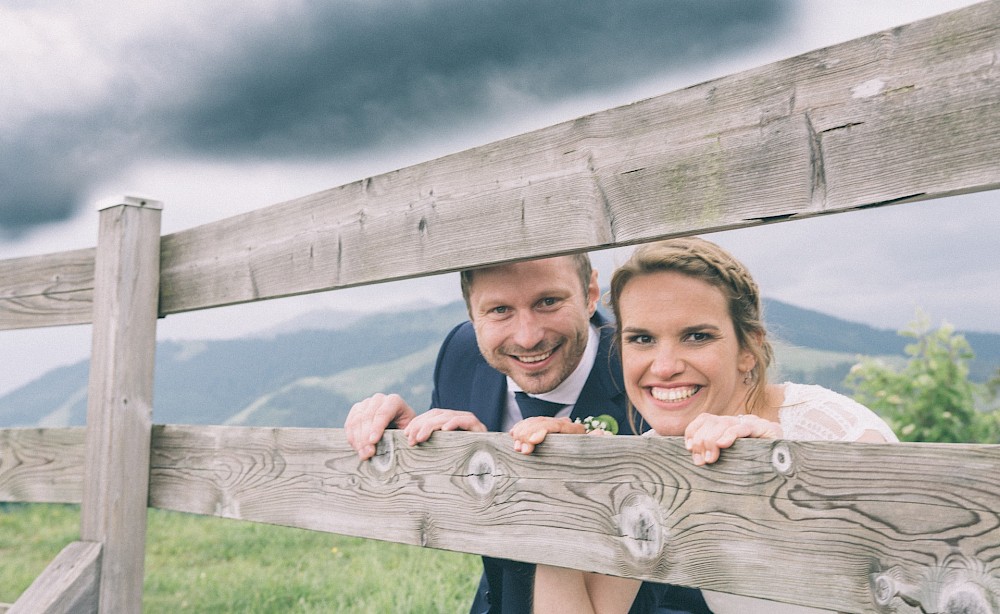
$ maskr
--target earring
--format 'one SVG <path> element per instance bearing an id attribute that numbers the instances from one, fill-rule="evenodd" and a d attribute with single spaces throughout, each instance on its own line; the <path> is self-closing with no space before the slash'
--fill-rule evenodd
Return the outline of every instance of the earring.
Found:
<path id="1" fill-rule="evenodd" d="M 753 374 L 753 370 L 751 369 L 744 374 L 743 383 L 748 386 L 752 384 L 754 379 Z"/>

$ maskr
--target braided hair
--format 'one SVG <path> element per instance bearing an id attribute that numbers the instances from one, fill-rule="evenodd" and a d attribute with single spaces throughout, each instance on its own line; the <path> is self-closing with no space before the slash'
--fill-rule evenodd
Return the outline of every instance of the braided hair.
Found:
<path id="1" fill-rule="evenodd" d="M 755 359 L 755 366 L 747 376 L 749 387 L 746 398 L 747 412 L 752 413 L 763 408 L 766 402 L 767 370 L 773 360 L 773 349 L 767 338 L 763 322 L 759 288 L 746 267 L 725 250 L 713 243 L 697 237 L 684 237 L 646 244 L 636 249 L 628 261 L 613 273 L 609 294 L 609 301 L 618 326 L 619 354 L 621 350 L 621 328 L 620 297 L 627 283 L 635 277 L 661 272 L 676 272 L 705 282 L 721 290 L 727 300 L 729 312 L 739 346 L 742 350 L 750 352 Z M 634 409 L 629 403 L 630 421 Z"/>

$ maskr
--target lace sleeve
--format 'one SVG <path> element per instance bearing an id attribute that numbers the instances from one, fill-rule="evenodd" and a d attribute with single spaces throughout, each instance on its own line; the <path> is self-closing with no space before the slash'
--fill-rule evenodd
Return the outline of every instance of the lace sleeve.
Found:
<path id="1" fill-rule="evenodd" d="M 899 441 L 887 424 L 876 414 L 868 408 L 845 396 L 820 386 L 795 384 L 784 384 L 785 399 L 780 411 L 780 422 L 786 438 L 794 440 L 819 440 L 854 441 L 860 438 L 865 431 L 872 430 L 881 434 L 889 442 Z"/>

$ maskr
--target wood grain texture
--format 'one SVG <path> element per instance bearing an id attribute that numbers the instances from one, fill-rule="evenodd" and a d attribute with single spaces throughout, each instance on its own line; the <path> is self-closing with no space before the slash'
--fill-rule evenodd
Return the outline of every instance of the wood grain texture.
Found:
<path id="1" fill-rule="evenodd" d="M 77 541 L 67 545 L 46 569 L 17 600 L 9 610 L 9 614 L 80 614 L 98 611 L 98 586 L 101 556 L 101 543 Z"/>
<path id="2" fill-rule="evenodd" d="M 982 612 L 995 612 L 1000 598 L 1000 446 L 913 444 L 887 445 L 740 441 L 714 467 L 696 468 L 676 439 L 554 437 L 529 458 L 514 453 L 506 434 L 437 433 L 429 443 L 411 449 L 394 430 L 372 462 L 359 463 L 340 430 L 225 427 L 156 426 L 153 430 L 149 505 L 154 507 L 572 567 L 766 597 L 853 612 L 916 612 L 915 603 L 930 611 L 951 612 L 961 603 L 984 604 Z M 37 470 L 16 470 L 19 492 L 46 493 L 24 501 L 64 501 L 47 491 L 55 480 L 80 479 L 70 465 L 81 446 L 79 429 L 19 430 L 0 431 L 0 459 L 7 459 L 11 448 L 36 459 Z M 0 464 L 0 492 L 8 493 L 11 472 Z"/>
<path id="3" fill-rule="evenodd" d="M 992 613 L 1000 596 L 1000 446 L 907 444 L 893 445 L 740 441 L 715 466 L 695 468 L 679 439 L 554 437 L 529 458 L 514 453 L 507 434 L 437 433 L 428 444 L 410 448 L 398 431 L 391 431 L 374 460 L 361 464 L 348 446 L 342 430 L 162 426 L 153 430 L 150 506 L 544 563 L 751 595 L 850 612 L 911 612 L 917 603 L 929 611 L 948 611 L 948 603 L 984 603 Z"/>
<path id="4" fill-rule="evenodd" d="M 124 204 L 101 210 L 96 261 L 93 339 L 89 374 L 83 498 L 81 502 L 81 539 L 102 544 L 99 613 L 141 612 L 148 494 L 148 476 L 156 334 L 159 264 L 160 209 Z"/>
<path id="5" fill-rule="evenodd" d="M 84 428 L 63 428 L 59 429 L 0 429 L 0 501 L 39 503 L 78 503 L 82 500 L 84 453 Z"/>
<path id="6" fill-rule="evenodd" d="M 644 242 L 662 237 L 724 229 L 1000 187 L 1000 3 L 989 2 L 622 107 L 595 114 L 164 237 L 161 314 L 424 275 L 495 262 Z"/>
<path id="7" fill-rule="evenodd" d="M 994 0 L 625 106 L 598 113 L 162 237 L 160 315 L 427 275 L 497 262 L 640 243 L 664 237 L 727 229 L 997 188 L 1000 183 L 1000 6 Z M 84 251 L 0 263 L 0 329 L 88 322 L 92 252 Z"/>
<path id="8" fill-rule="evenodd" d="M 0 330 L 89 323 L 92 315 L 94 264 L 95 248 L 90 248 L 45 255 L 4 260 L 0 260 Z"/>

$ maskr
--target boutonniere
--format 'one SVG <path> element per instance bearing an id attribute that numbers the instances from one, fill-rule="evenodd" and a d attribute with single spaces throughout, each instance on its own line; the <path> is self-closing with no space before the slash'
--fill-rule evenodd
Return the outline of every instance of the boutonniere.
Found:
<path id="1" fill-rule="evenodd" d="M 574 423 L 584 424 L 586 433 L 591 433 L 595 431 L 601 431 L 613 435 L 617 434 L 619 429 L 618 424 L 615 418 L 607 414 L 603 414 L 597 417 L 589 416 L 583 419 L 577 418 Z"/>

